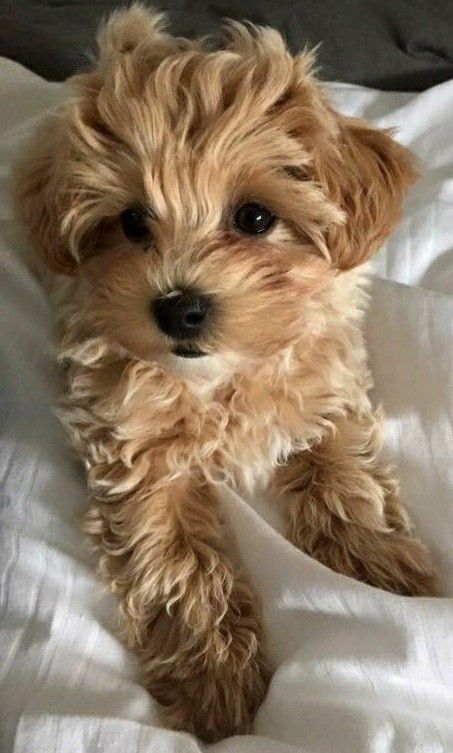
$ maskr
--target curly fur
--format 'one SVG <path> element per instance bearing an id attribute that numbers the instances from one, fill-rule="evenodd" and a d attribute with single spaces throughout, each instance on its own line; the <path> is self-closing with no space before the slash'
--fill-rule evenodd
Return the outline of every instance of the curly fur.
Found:
<path id="1" fill-rule="evenodd" d="M 433 594 L 434 573 L 424 546 L 413 537 L 392 476 L 379 462 L 381 415 L 373 413 L 367 393 L 371 385 L 361 327 L 366 298 L 363 265 L 390 233 L 399 216 L 404 196 L 416 176 L 413 157 L 386 132 L 335 113 L 314 78 L 312 53 L 291 57 L 277 31 L 230 23 L 223 46 L 216 48 L 209 39 L 191 42 L 166 35 L 162 17 L 137 5 L 113 15 L 99 34 L 100 55 L 94 69 L 75 77 L 67 104 L 44 122 L 17 172 L 17 202 L 58 310 L 61 334 L 60 358 L 66 375 L 66 397 L 61 412 L 72 442 L 86 465 L 90 499 L 85 528 L 99 546 L 101 575 L 119 599 L 123 638 L 143 659 L 144 680 L 177 728 L 192 730 L 208 741 L 248 729 L 266 691 L 269 675 L 259 603 L 246 577 L 227 556 L 216 490 L 220 482 L 250 489 L 270 482 L 287 515 L 289 540 L 331 568 L 400 594 Z M 181 285 L 198 287 L 217 301 L 212 325 L 198 344 L 209 355 L 192 363 L 171 354 L 171 339 L 159 332 L 150 315 L 150 301 Z M 230 223 L 234 207 L 249 199 L 268 205 L 280 220 L 266 236 L 244 237 Z M 118 216 L 126 207 L 144 206 L 153 237 L 139 247 L 124 238 Z"/>

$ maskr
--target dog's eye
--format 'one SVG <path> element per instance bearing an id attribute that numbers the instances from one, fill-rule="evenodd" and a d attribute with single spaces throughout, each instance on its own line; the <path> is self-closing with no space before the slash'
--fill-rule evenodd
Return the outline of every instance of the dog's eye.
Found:
<path id="1" fill-rule="evenodd" d="M 134 243 L 140 243 L 150 237 L 150 230 L 146 222 L 145 216 L 143 212 L 140 208 L 132 207 L 123 211 L 120 216 L 120 219 L 123 232 L 127 239 Z"/>
<path id="2" fill-rule="evenodd" d="M 235 209 L 234 222 L 236 227 L 244 233 L 252 235 L 256 235 L 264 233 L 270 229 L 276 223 L 276 217 L 265 207 L 256 203 L 247 203 Z"/>

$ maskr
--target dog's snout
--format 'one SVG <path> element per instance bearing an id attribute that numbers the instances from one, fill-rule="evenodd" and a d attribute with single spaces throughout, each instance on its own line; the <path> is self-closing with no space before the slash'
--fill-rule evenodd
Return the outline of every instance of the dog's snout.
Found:
<path id="1" fill-rule="evenodd" d="M 192 339 L 198 337 L 206 322 L 207 316 L 211 308 L 211 303 L 209 298 L 190 290 L 182 290 L 154 300 L 152 308 L 154 317 L 159 328 L 167 335 L 176 339 Z"/>

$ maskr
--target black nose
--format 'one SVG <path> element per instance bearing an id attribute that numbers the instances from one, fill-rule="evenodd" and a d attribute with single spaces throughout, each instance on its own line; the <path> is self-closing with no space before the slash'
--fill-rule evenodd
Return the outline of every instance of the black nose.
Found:
<path id="1" fill-rule="evenodd" d="M 193 291 L 187 290 L 169 294 L 168 296 L 156 299 L 152 306 L 154 317 L 160 329 L 166 334 L 176 339 L 197 338 L 206 322 L 207 315 L 211 307 L 210 299 Z"/>

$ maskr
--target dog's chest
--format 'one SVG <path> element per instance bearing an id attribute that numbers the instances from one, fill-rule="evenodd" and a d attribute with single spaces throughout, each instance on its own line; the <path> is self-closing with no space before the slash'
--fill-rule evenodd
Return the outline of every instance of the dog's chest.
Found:
<path id="1" fill-rule="evenodd" d="M 295 401 L 276 394 L 258 385 L 254 385 L 253 390 L 243 390 L 219 391 L 202 405 L 199 433 L 193 437 L 193 452 L 198 464 L 212 480 L 223 480 L 250 489 L 254 487 L 256 483 L 265 484 L 276 465 L 287 457 L 296 445 L 304 429 L 300 408 Z"/>

